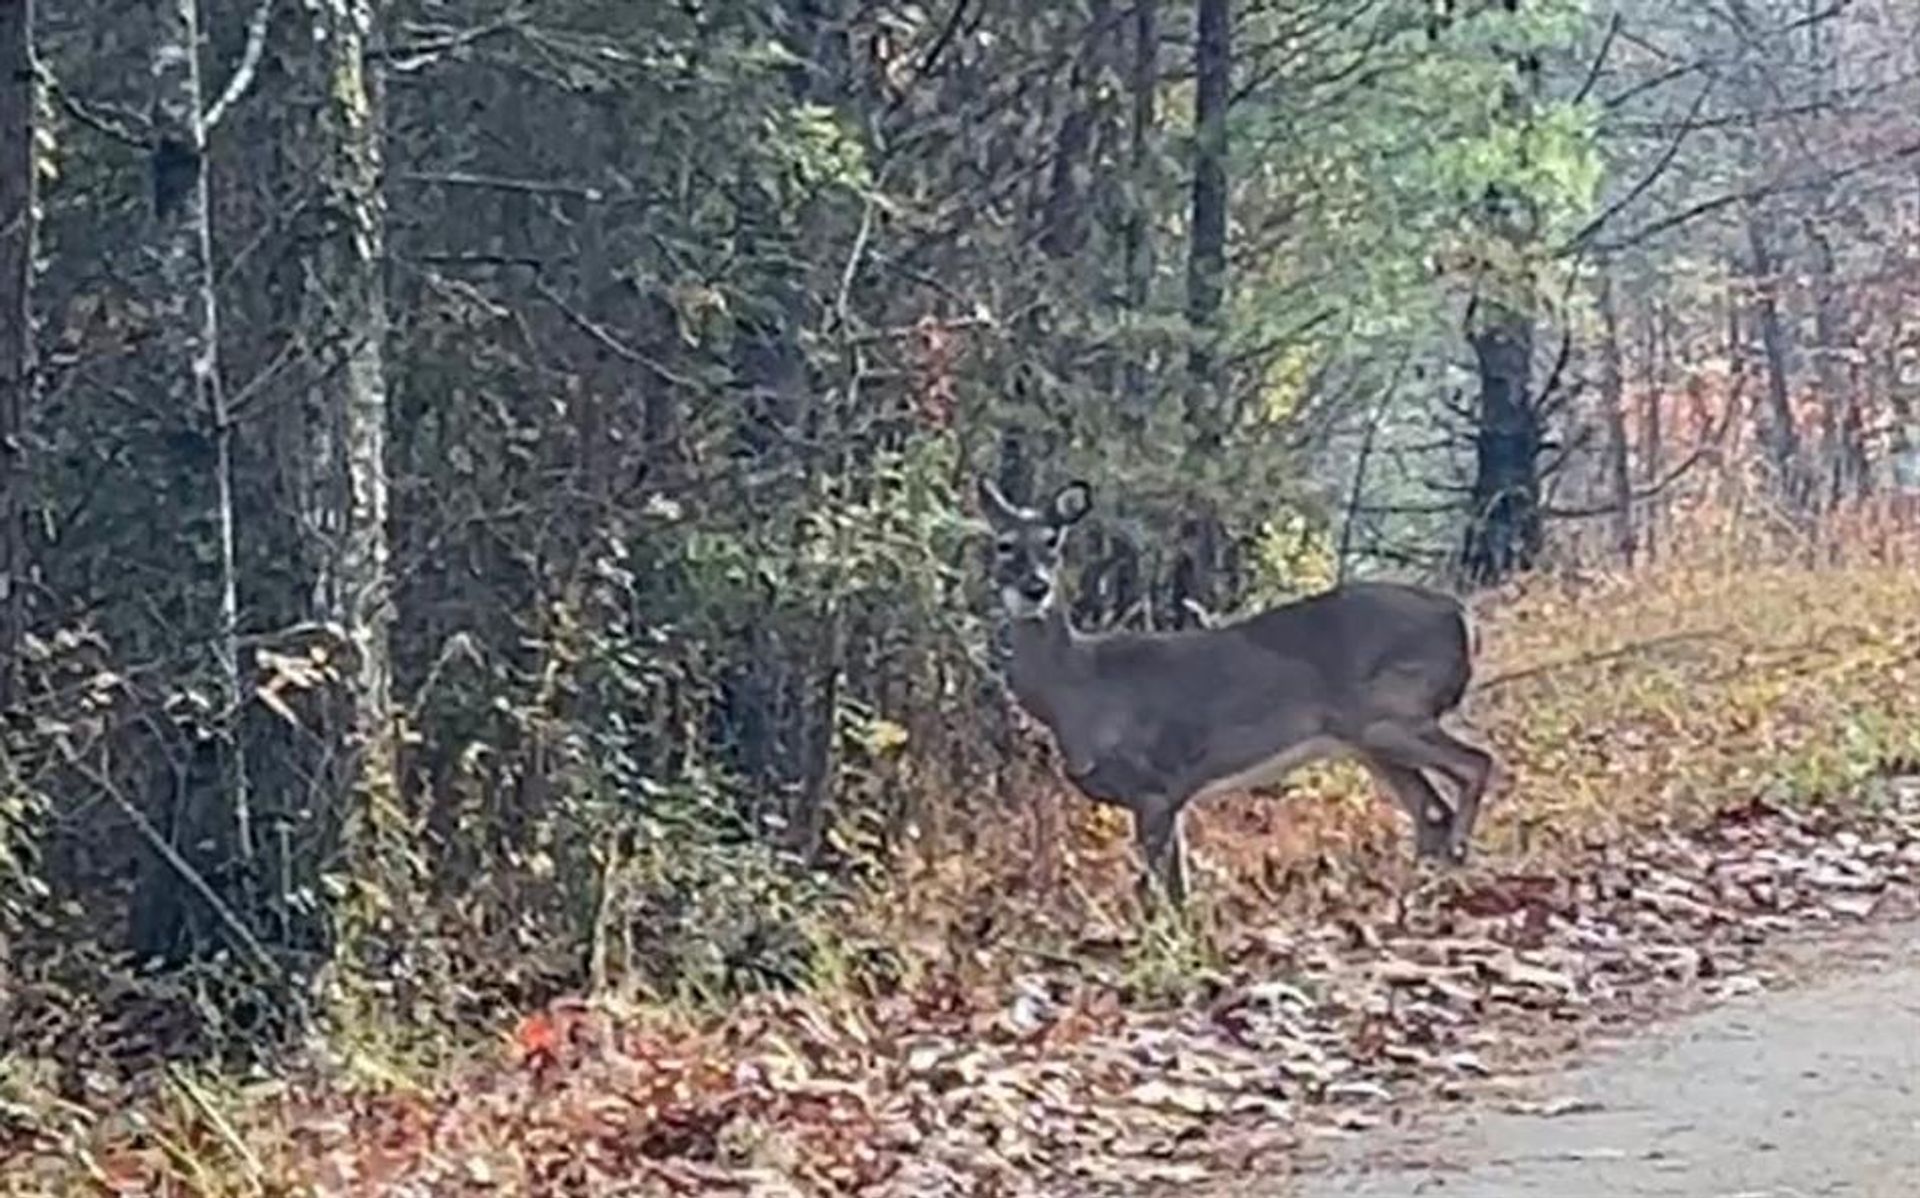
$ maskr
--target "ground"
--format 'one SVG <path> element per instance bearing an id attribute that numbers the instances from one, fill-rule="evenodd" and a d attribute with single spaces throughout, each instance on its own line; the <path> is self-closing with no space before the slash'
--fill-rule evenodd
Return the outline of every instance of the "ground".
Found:
<path id="1" fill-rule="evenodd" d="M 1798 985 L 1733 999 L 1588 1055 L 1576 1068 L 1537 1079 L 1531 1101 L 1427 1120 L 1384 1134 L 1375 1132 L 1334 1145 L 1323 1169 L 1298 1181 L 1297 1198 L 1406 1198 L 1415 1194 L 1453 1198 L 1814 1198 L 1901 1198 L 1920 1193 L 1920 924 L 1905 923 L 1800 947 Z"/>

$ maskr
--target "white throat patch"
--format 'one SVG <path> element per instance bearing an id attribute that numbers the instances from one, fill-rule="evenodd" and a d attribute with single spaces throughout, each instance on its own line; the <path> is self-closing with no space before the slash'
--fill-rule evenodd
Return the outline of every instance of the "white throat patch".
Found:
<path id="1" fill-rule="evenodd" d="M 1001 588 L 1001 600 L 1010 617 L 1017 620 L 1036 620 L 1045 617 L 1052 608 L 1053 598 L 1051 590 L 1045 598 L 1036 602 L 1026 596 L 1017 588 L 1009 586 Z"/>

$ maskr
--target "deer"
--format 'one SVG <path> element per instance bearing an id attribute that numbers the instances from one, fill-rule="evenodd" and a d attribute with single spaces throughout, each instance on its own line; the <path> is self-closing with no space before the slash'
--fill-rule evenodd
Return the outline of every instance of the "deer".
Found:
<path id="1" fill-rule="evenodd" d="M 1270 787 L 1310 761 L 1356 759 L 1412 819 L 1416 860 L 1464 866 L 1484 794 L 1499 765 L 1492 753 L 1442 726 L 1443 717 L 1459 722 L 1478 647 L 1471 616 L 1461 599 L 1417 584 L 1361 580 L 1212 626 L 1171 631 L 1084 633 L 1074 627 L 1059 591 L 1067 533 L 1093 509 L 1092 489 L 1084 480 L 1067 481 L 1038 509 L 1011 503 L 990 478 L 977 479 L 978 502 L 993 536 L 990 580 L 1010 627 L 1009 683 L 1017 702 L 1050 731 L 1069 781 L 1091 801 L 1128 810 L 1143 866 L 1142 900 L 1161 892 L 1177 910 L 1189 897 L 1188 859 L 1180 818 L 1190 803 L 1221 794 Z M 1443 798 L 1435 777 L 1452 791 Z"/>

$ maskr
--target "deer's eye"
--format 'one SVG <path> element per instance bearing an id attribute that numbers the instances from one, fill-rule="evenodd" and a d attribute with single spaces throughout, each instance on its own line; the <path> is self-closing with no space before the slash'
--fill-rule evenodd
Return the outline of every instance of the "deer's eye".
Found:
<path id="1" fill-rule="evenodd" d="M 1061 528 L 1049 527 L 1043 532 L 1043 541 L 1048 549 L 1057 549 L 1062 542 L 1063 534 Z"/>
<path id="2" fill-rule="evenodd" d="M 1017 538 L 1009 535 L 997 538 L 995 545 L 996 552 L 1003 557 L 1012 555 L 1017 547 Z"/>

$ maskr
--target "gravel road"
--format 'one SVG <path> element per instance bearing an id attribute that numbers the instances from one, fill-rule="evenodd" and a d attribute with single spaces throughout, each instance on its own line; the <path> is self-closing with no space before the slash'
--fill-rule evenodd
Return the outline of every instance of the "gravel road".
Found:
<path id="1" fill-rule="evenodd" d="M 1540 1096 L 1565 1113 L 1550 1115 L 1479 1111 L 1441 1116 L 1412 1130 L 1379 1131 L 1334 1146 L 1328 1168 L 1297 1180 L 1299 1198 L 1920 1198 L 1920 925 L 1878 930 L 1824 959 L 1811 979 L 1793 987 L 1741 998 L 1659 1027 L 1539 1081 Z"/>

